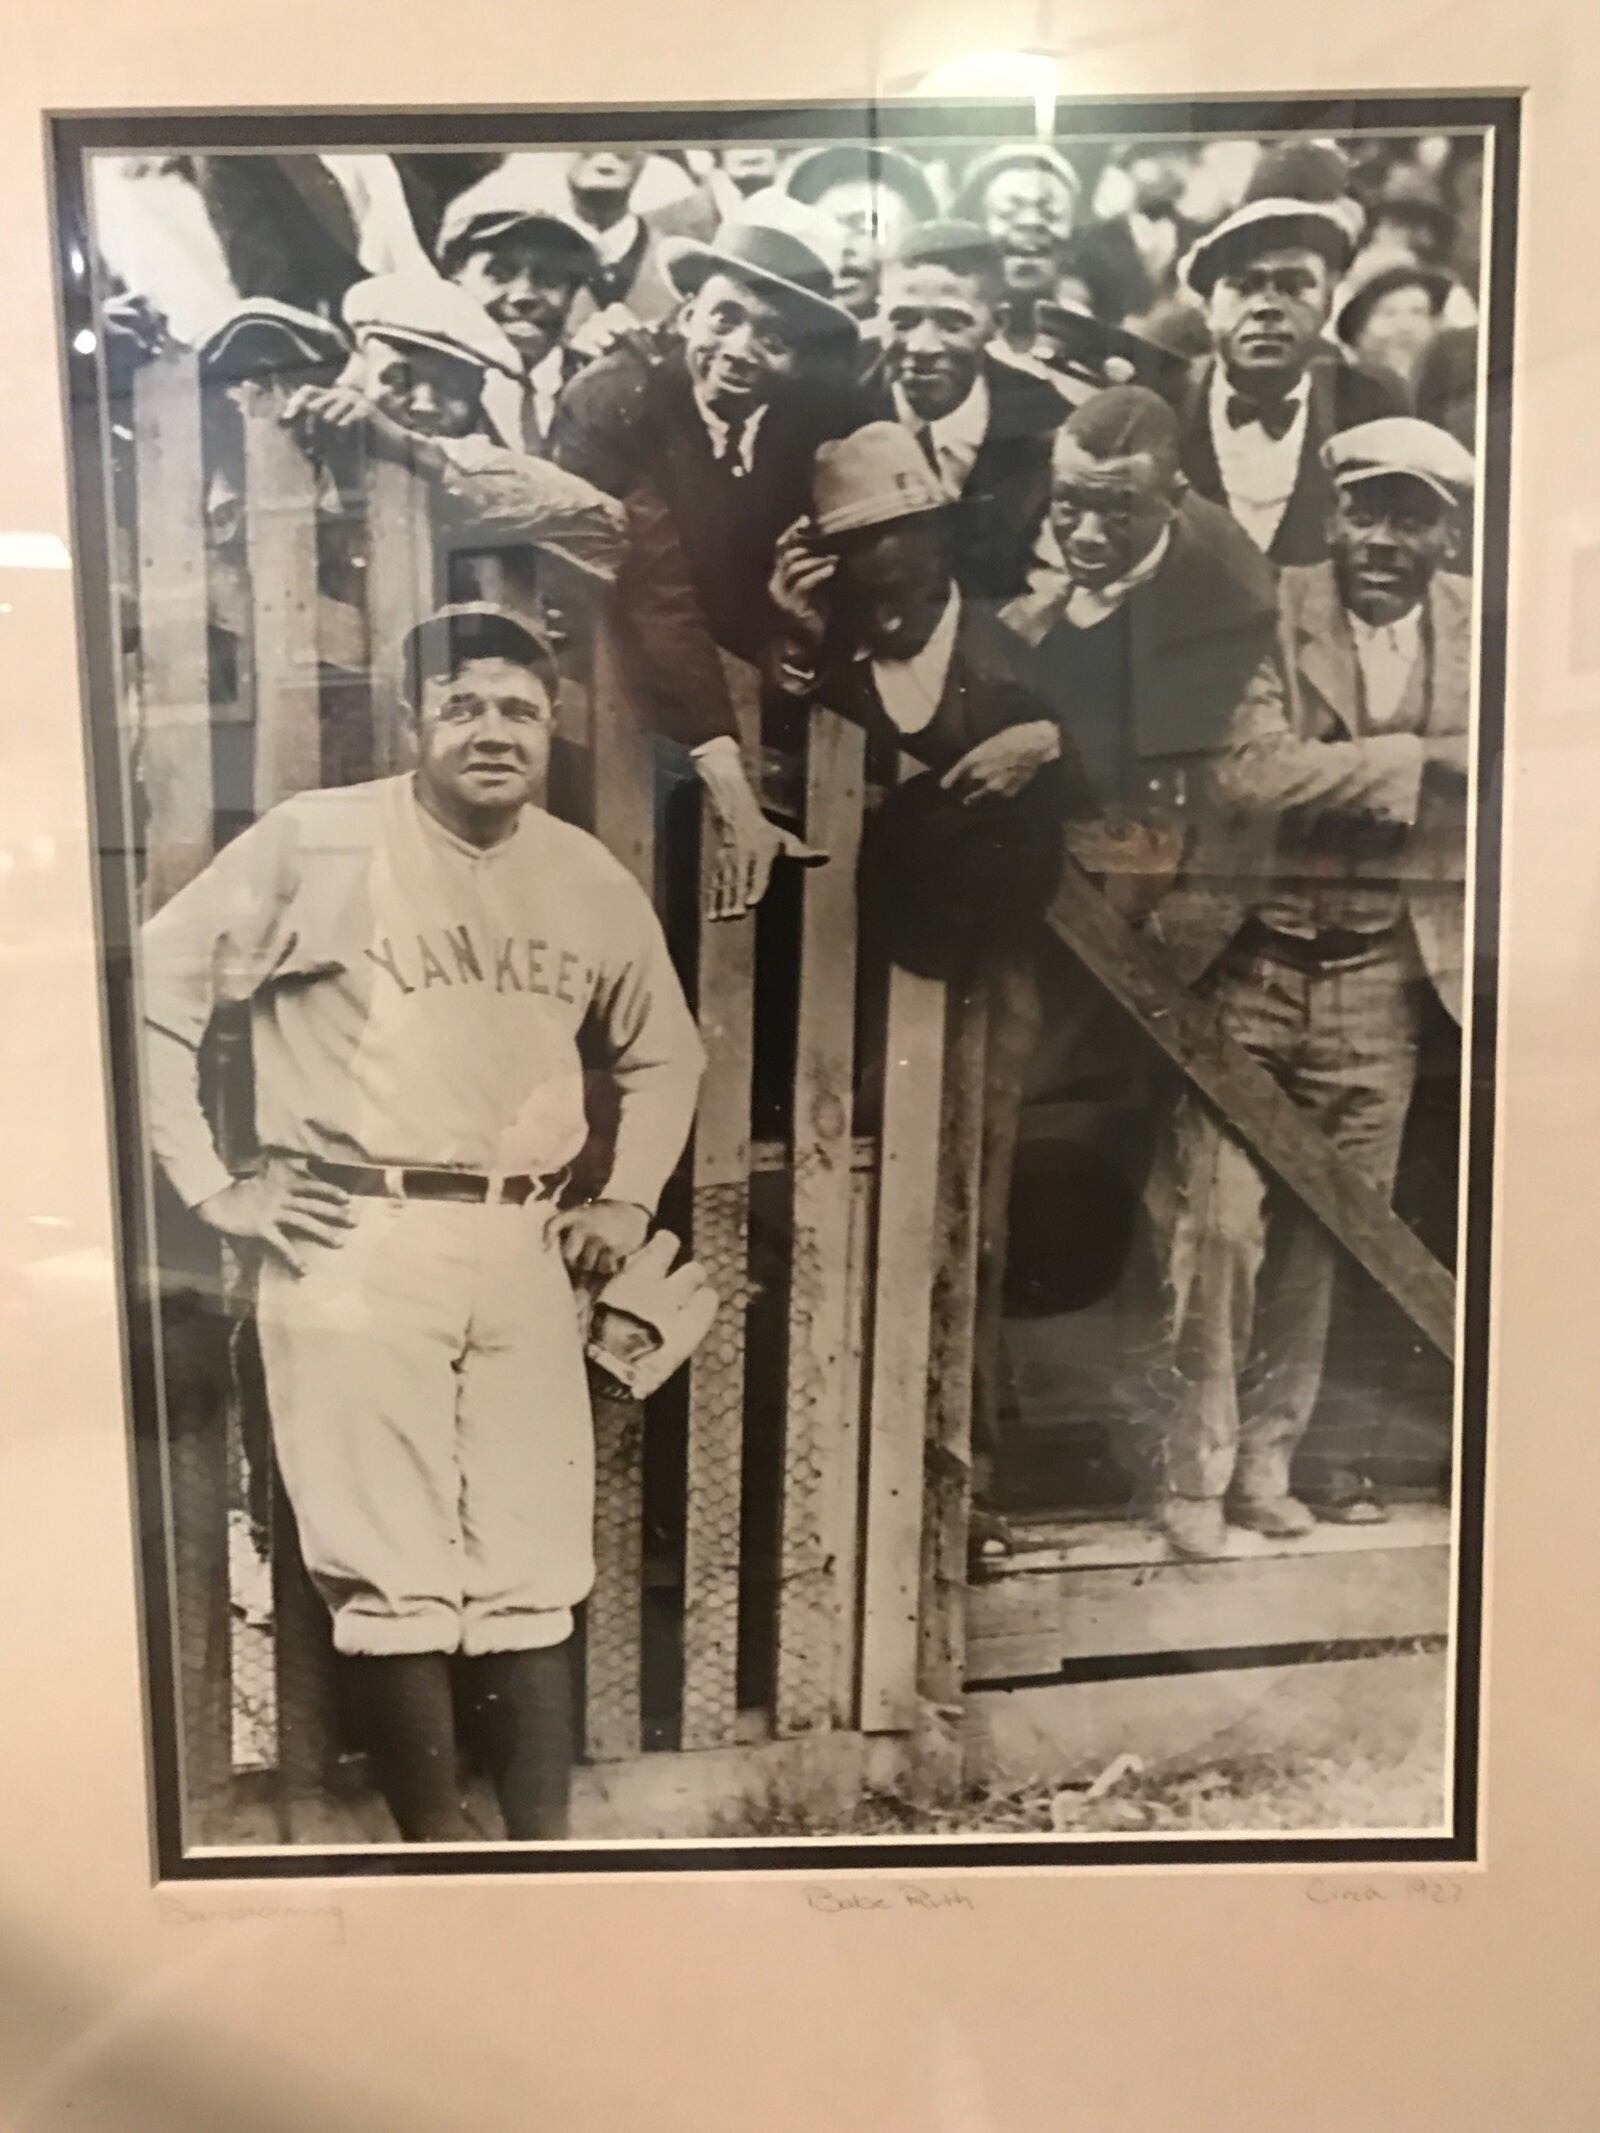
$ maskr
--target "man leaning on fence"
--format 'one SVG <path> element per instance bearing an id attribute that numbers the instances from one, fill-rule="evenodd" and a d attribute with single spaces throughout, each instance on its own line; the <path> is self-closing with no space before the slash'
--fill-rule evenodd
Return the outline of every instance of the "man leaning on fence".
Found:
<path id="1" fill-rule="evenodd" d="M 512 1837 L 562 1836 L 574 1736 L 568 1638 L 592 1575 L 593 1451 L 584 1358 L 572 1283 L 612 1274 L 643 1245 L 657 1198 L 686 1141 L 702 1052 L 647 896 L 595 839 L 540 808 L 556 674 L 547 643 L 511 612 L 482 605 L 447 609 L 410 633 L 405 650 L 415 772 L 288 799 L 239 837 L 145 926 L 143 960 L 150 1140 L 178 1195 L 252 1259 L 273 1437 L 305 1557 L 349 1665 L 377 1780 L 406 1839 L 450 1842 L 471 1835 L 456 1779 L 453 1675 Z M 216 1009 L 232 1001 L 250 1008 L 261 1167 L 234 1179 L 215 1148 L 197 1089 L 198 1052 Z M 587 1134 L 584 1055 L 614 1084 L 618 1115 L 604 1196 L 563 1211 L 562 1186 Z"/>
<path id="2" fill-rule="evenodd" d="M 1285 692 L 1254 691 L 1241 705 L 1213 773 L 1219 798 L 1255 829 L 1218 856 L 1213 879 L 1233 905 L 1222 951 L 1204 980 L 1224 1032 L 1260 1062 L 1368 1187 L 1388 1199 L 1415 1080 L 1422 995 L 1430 987 L 1453 1019 L 1461 1019 L 1470 656 L 1470 586 L 1444 571 L 1455 512 L 1472 487 L 1473 460 L 1447 433 L 1410 417 L 1389 417 L 1341 433 L 1324 446 L 1323 466 L 1334 492 L 1326 562 L 1284 571 L 1279 589 Z M 1252 1157 L 1204 1104 L 1184 1096 L 1150 1178 L 1173 1346 L 1173 1405 L 1165 1435 L 1163 1528 L 1178 1553 L 1203 1559 L 1223 1552 L 1227 1522 L 1285 1540 L 1311 1531 L 1313 1512 L 1291 1492 L 1291 1464 L 1318 1397 L 1337 1266 L 1337 1248 L 1314 1219 L 1265 1180 Z"/>

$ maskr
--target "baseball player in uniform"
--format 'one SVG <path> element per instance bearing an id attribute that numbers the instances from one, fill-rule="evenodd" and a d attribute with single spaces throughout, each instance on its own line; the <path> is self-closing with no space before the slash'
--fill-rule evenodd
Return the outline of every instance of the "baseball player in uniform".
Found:
<path id="1" fill-rule="evenodd" d="M 564 1835 L 573 1732 L 568 1638 L 592 1577 L 593 1458 L 588 1388 L 572 1281 L 601 1282 L 639 1251 L 690 1126 L 704 1055 L 646 894 L 593 837 L 540 807 L 555 681 L 549 646 L 509 610 L 477 604 L 446 608 L 411 633 L 406 648 L 417 767 L 396 777 L 299 795 L 270 810 L 146 925 L 143 958 L 151 1142 L 179 1194 L 218 1232 L 259 1248 L 258 1321 L 277 1451 L 307 1562 L 349 1663 L 377 1779 L 406 1840 L 468 1839 L 456 1774 L 453 1675 L 515 1838 Z M 230 1000 L 251 1006 L 260 1169 L 234 1179 L 218 1157 L 197 1092 L 197 1053 L 215 1007 Z M 616 1086 L 614 1156 L 604 1196 L 563 1211 L 557 1195 L 588 1132 L 579 1041 Z"/>

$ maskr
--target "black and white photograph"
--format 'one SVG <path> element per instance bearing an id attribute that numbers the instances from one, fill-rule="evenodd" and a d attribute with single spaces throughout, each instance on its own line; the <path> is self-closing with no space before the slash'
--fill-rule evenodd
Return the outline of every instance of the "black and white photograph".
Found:
<path id="1" fill-rule="evenodd" d="M 118 1223 L 154 1858 L 162 1876 L 1117 1864 L 1476 1857 L 1478 1791 L 1516 105 L 1442 92 L 1431 100 L 1057 106 L 1047 126 L 1012 104 L 94 115 L 53 121 L 56 235 Z"/>

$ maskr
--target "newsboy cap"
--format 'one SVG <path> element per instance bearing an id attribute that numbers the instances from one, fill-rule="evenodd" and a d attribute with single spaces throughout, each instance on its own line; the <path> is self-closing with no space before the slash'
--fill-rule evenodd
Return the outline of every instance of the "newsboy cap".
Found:
<path id="1" fill-rule="evenodd" d="M 570 264 L 572 277 L 587 283 L 600 268 L 599 255 L 591 241 L 576 224 L 560 214 L 545 209 L 511 204 L 471 204 L 472 194 L 461 195 L 446 209 L 435 246 L 441 272 L 452 276 L 466 259 L 476 252 L 491 250 L 513 235 Z"/>
<path id="2" fill-rule="evenodd" d="M 1332 437 L 1322 446 L 1321 461 L 1337 487 L 1344 488 L 1383 477 L 1405 477 L 1426 487 L 1448 504 L 1458 504 L 1475 484 L 1475 461 L 1472 454 L 1446 431 L 1416 417 L 1389 416 L 1355 426 Z"/>
<path id="3" fill-rule="evenodd" d="M 499 370 L 518 380 L 523 375 L 520 360 L 511 343 L 474 298 L 453 283 L 430 273 L 418 271 L 378 276 L 353 285 L 344 299 L 344 318 L 358 345 L 372 337 L 429 347 L 487 371 Z"/>
<path id="4" fill-rule="evenodd" d="M 893 248 L 890 257 L 895 265 L 910 266 L 934 264 L 945 266 L 956 272 L 975 273 L 997 279 L 1003 272 L 1003 259 L 999 245 L 980 224 L 962 219 L 941 218 L 910 227 Z"/>
<path id="5" fill-rule="evenodd" d="M 412 626 L 402 641 L 402 670 L 408 702 L 418 705 L 424 681 L 451 677 L 473 658 L 501 658 L 532 669 L 554 700 L 559 680 L 557 661 L 548 640 L 526 617 L 492 602 L 471 602 L 446 605 Z"/>
<path id="6" fill-rule="evenodd" d="M 943 509 L 950 500 L 910 431 L 896 421 L 870 422 L 843 438 L 819 444 L 813 463 L 813 514 L 818 534 L 829 538 Z"/>
<path id="7" fill-rule="evenodd" d="M 1335 274 L 1344 271 L 1353 256 L 1355 239 L 1351 211 L 1337 203 L 1284 196 L 1248 201 L 1199 239 L 1182 259 L 1181 278 L 1198 297 L 1209 297 L 1218 280 L 1266 252 L 1286 247 L 1305 247 L 1320 253 Z"/>

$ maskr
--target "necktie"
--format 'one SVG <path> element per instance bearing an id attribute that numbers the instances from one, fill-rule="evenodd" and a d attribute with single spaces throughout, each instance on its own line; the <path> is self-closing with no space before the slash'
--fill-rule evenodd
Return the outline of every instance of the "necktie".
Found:
<path id="1" fill-rule="evenodd" d="M 942 483 L 943 475 L 930 423 L 923 422 L 917 426 L 914 433 L 917 442 L 932 472 Z"/>
<path id="2" fill-rule="evenodd" d="M 1262 402 L 1238 392 L 1229 394 L 1226 404 L 1226 417 L 1231 428 L 1240 429 L 1252 422 L 1258 423 L 1267 437 L 1275 441 L 1283 439 L 1292 427 L 1298 411 L 1296 402 L 1291 397 Z"/>
<path id="3" fill-rule="evenodd" d="M 742 418 L 729 421 L 725 426 L 721 440 L 714 454 L 715 463 L 734 478 L 742 477 L 747 470 L 743 453 L 743 444 L 747 421 Z"/>

